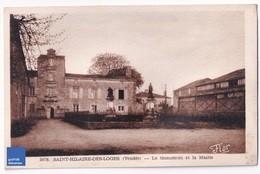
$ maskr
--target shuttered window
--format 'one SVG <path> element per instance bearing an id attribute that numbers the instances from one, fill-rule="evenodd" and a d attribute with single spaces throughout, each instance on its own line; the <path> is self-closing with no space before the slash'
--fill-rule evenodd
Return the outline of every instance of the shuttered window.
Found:
<path id="1" fill-rule="evenodd" d="M 92 89 L 90 88 L 88 88 L 88 99 L 93 99 L 91 98 L 92 96 Z"/>
<path id="2" fill-rule="evenodd" d="M 79 105 L 78 104 L 74 104 L 73 106 L 74 110 L 74 112 L 78 112 L 79 110 Z"/>
<path id="3" fill-rule="evenodd" d="M 114 91 L 114 95 L 115 99 L 119 99 L 118 96 L 118 91 L 120 90 L 116 89 Z"/>
<path id="4" fill-rule="evenodd" d="M 102 89 L 98 88 L 97 93 L 97 98 L 100 99 L 101 99 L 101 90 Z"/>
<path id="5" fill-rule="evenodd" d="M 69 98 L 73 98 L 73 88 L 70 88 L 69 91 Z"/>
<path id="6" fill-rule="evenodd" d="M 126 90 L 124 90 L 124 95 L 125 99 L 128 99 L 128 91 Z"/>
<path id="7" fill-rule="evenodd" d="M 91 88 L 88 88 L 88 99 L 96 99 L 96 93 L 97 91 Z"/>
<path id="8" fill-rule="evenodd" d="M 79 98 L 81 98 L 82 100 L 83 96 L 83 88 L 79 88 Z"/>
<path id="9" fill-rule="evenodd" d="M 125 99 L 125 94 L 124 90 L 119 90 L 118 95 L 118 99 Z"/>
<path id="10" fill-rule="evenodd" d="M 73 92 L 72 96 L 74 97 L 71 97 L 75 99 L 79 97 L 79 89 L 77 88 L 73 88 Z"/>

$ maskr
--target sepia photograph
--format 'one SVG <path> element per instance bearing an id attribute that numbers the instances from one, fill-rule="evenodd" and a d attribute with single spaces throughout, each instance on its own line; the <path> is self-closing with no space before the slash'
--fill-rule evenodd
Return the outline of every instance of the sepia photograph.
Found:
<path id="1" fill-rule="evenodd" d="M 257 165 L 257 23 L 256 5 L 209 5 L 187 6 L 159 5 L 151 6 L 95 6 L 73 7 L 36 7 L 28 11 L 27 7 L 5 8 L 5 54 L 5 109 L 5 124 L 6 168 L 38 168 L 71 166 L 78 167 L 181 166 L 251 165 Z M 238 157 L 242 160 L 236 161 Z"/>

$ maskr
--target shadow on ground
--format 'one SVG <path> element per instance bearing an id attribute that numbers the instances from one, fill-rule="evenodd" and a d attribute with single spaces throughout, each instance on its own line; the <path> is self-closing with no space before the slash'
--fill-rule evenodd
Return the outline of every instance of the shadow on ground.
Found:
<path id="1" fill-rule="evenodd" d="M 94 150 L 71 150 L 53 149 L 35 149 L 26 151 L 26 155 L 27 157 L 34 156 L 64 156 L 89 155 L 109 155 L 126 154 L 132 154 L 135 152 L 128 149 L 126 149 L 112 148 L 112 149 Z"/>

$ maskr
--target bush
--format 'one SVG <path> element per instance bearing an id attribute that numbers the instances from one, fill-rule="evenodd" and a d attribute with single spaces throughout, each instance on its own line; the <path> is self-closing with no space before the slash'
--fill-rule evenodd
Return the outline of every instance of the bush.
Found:
<path id="1" fill-rule="evenodd" d="M 11 137 L 19 137 L 24 135 L 30 131 L 34 125 L 36 125 L 37 120 L 35 118 L 29 117 L 28 118 L 24 118 L 19 120 L 14 121 L 11 125 Z"/>
<path id="2" fill-rule="evenodd" d="M 83 112 L 69 112 L 65 113 L 65 120 L 74 120 L 89 121 L 95 121 L 93 122 L 97 121 L 95 122 L 102 121 L 104 118 L 105 114 L 90 114 L 92 113 L 81 111 Z"/>
<path id="3" fill-rule="evenodd" d="M 143 115 L 114 115 L 96 114 L 92 114 L 85 112 L 68 112 L 66 113 L 65 114 L 65 121 L 77 120 L 81 121 L 94 122 L 112 121 L 125 122 L 134 122 L 143 121 Z"/>

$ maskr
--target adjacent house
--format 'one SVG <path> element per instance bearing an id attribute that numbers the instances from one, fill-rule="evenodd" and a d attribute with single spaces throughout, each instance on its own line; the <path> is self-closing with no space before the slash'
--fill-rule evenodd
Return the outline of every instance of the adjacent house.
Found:
<path id="1" fill-rule="evenodd" d="M 206 78 L 204 79 L 198 80 L 182 87 L 174 91 L 174 113 L 177 114 L 182 115 L 197 116 L 195 115 L 204 116 L 202 115 L 235 114 L 244 115 L 245 111 L 245 69 L 240 69 L 217 78 L 213 79 Z"/>
<path id="2" fill-rule="evenodd" d="M 166 103 L 167 106 L 171 106 L 172 104 L 172 98 L 164 95 L 156 94 L 158 93 L 153 93 L 153 94 L 155 101 L 154 106 L 159 113 L 163 108 L 163 107 Z M 147 103 L 148 94 L 148 90 L 145 90 L 147 91 L 137 93 L 136 96 L 136 97 L 139 101 L 139 102 L 143 104 Z"/>

